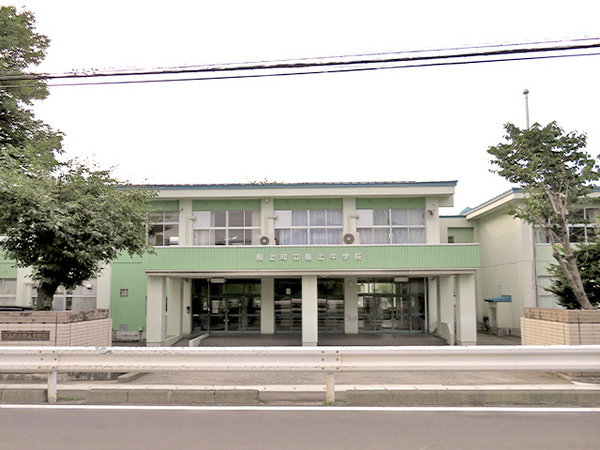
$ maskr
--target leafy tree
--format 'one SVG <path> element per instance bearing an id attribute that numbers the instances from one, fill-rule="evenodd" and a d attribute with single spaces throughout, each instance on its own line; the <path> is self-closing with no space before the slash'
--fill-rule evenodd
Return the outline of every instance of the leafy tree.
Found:
<path id="1" fill-rule="evenodd" d="M 6 257 L 16 260 L 18 267 L 32 267 L 32 278 L 38 281 L 38 309 L 51 309 L 53 296 L 60 285 L 70 289 L 97 275 L 103 265 L 110 262 L 122 251 L 142 255 L 148 248 L 146 240 L 147 204 L 153 195 L 152 191 L 122 184 L 111 177 L 108 171 L 94 170 L 72 161 L 59 172 L 44 178 L 34 178 L 16 174 L 11 177 L 9 187 L 4 183 L 0 184 L 0 202 L 2 206 L 0 218 L 0 231 L 7 236 L 3 246 Z"/>
<path id="2" fill-rule="evenodd" d="M 39 65 L 44 58 L 50 41 L 47 37 L 35 32 L 35 20 L 32 14 L 26 11 L 20 13 L 13 7 L 2 6 L 0 10 L 0 149 L 3 159 L 12 158 L 28 167 L 32 164 L 38 163 L 46 166 L 56 164 L 55 154 L 61 151 L 62 134 L 54 130 L 42 121 L 36 120 L 30 108 L 35 100 L 40 100 L 49 96 L 45 81 L 26 72 L 29 67 Z"/>
<path id="3" fill-rule="evenodd" d="M 593 190 L 593 183 L 600 179 L 596 160 L 585 151 L 586 135 L 573 132 L 566 133 L 553 121 L 544 127 L 536 123 L 529 129 L 522 130 L 510 123 L 505 125 L 506 132 L 505 142 L 489 148 L 487 152 L 494 157 L 491 162 L 497 169 L 491 169 L 511 182 L 520 185 L 525 195 L 521 203 L 512 207 L 510 211 L 512 215 L 544 230 L 552 246 L 553 255 L 565 277 L 579 305 L 584 309 L 595 309 L 589 300 L 584 287 L 573 249 L 569 241 L 569 211 L 581 205 Z"/>
<path id="4" fill-rule="evenodd" d="M 131 254 L 141 254 L 147 250 L 146 238 L 147 204 L 153 195 L 152 191 L 120 183 L 107 171 L 92 169 L 77 161 L 59 162 L 56 158 L 61 152 L 62 134 L 35 118 L 29 107 L 37 100 L 45 98 L 48 94 L 44 81 L 26 74 L 27 68 L 42 61 L 49 43 L 48 38 L 35 32 L 35 20 L 30 12 L 17 13 L 15 7 L 0 7 L 0 235 L 4 236 L 1 246 L 4 256 L 15 260 L 18 267 L 32 267 L 32 279 L 38 280 L 38 309 L 50 309 L 53 297 L 58 287 L 73 288 L 97 274 L 102 266 L 116 257 L 119 252 L 125 251 Z"/>
<path id="5" fill-rule="evenodd" d="M 574 248 L 573 252 L 575 256 L 585 291 L 592 305 L 600 308 L 600 243 L 596 242 L 589 244 L 579 244 Z M 549 271 L 553 276 L 553 281 L 551 286 L 546 290 L 556 295 L 560 305 L 568 309 L 579 309 L 579 304 L 560 266 L 555 264 L 550 267 Z"/>

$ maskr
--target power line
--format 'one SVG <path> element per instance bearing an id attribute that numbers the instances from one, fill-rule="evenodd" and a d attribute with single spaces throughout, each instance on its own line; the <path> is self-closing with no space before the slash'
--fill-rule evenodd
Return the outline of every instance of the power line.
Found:
<path id="1" fill-rule="evenodd" d="M 197 81 L 221 79 L 252 78 L 298 75 L 350 72 L 373 70 L 472 64 L 478 63 L 528 60 L 580 56 L 597 56 L 598 53 L 580 53 L 582 51 L 600 48 L 600 38 L 588 38 L 579 40 L 555 41 L 548 43 L 521 44 L 510 44 L 511 49 L 500 46 L 466 47 L 447 50 L 416 50 L 400 53 L 368 54 L 368 59 L 335 60 L 331 62 L 332 57 L 305 58 L 298 60 L 284 60 L 255 63 L 230 63 L 218 65 L 192 66 L 165 69 L 161 68 L 100 73 L 94 72 L 82 74 L 74 73 L 67 73 L 55 75 L 43 74 L 36 74 L 13 76 L 0 76 L 0 81 L 41 81 L 63 79 L 84 79 L 104 77 L 112 77 L 182 75 L 201 73 L 245 72 L 250 71 L 281 71 L 276 73 L 242 74 L 188 78 L 176 78 L 140 80 L 102 81 L 58 83 L 49 83 L 48 87 L 151 83 L 164 82 Z M 393 55 L 418 54 L 418 56 L 398 56 L 373 59 L 374 55 Z M 27 86 L 22 84 L 1 86 L 5 88 Z M 463 51 L 483 48 L 485 51 Z M 431 52 L 436 53 L 432 55 L 420 55 Z M 555 54 L 578 51 L 579 53 Z M 567 45 L 555 45 L 567 42 Z"/>

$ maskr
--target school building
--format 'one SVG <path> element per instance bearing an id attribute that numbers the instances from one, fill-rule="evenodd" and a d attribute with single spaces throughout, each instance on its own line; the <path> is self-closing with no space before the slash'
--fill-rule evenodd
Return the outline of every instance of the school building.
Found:
<path id="1" fill-rule="evenodd" d="M 145 339 L 148 346 L 171 345 L 185 335 L 211 333 L 301 333 L 303 346 L 315 346 L 321 333 L 355 334 L 362 333 L 433 333 L 456 345 L 476 345 L 476 331 L 488 316 L 495 332 L 517 334 L 524 306 L 555 306 L 554 299 L 542 289 L 548 283 L 547 266 L 551 259 L 548 246 L 531 227 L 505 214 L 509 203 L 520 200 L 519 190 L 512 190 L 458 216 L 444 216 L 444 208 L 453 206 L 456 181 L 426 182 L 322 183 L 187 185 L 158 185 L 148 235 L 155 252 L 141 257 L 120 256 L 99 277 L 72 291 L 59 291 L 55 299 L 54 309 L 109 308 L 116 338 Z M 26 269 L 18 269 L 9 261 L 0 261 L 0 304 L 29 305 L 35 302 L 35 289 Z M 590 224 L 577 228 L 577 236 L 592 236 Z M 598 206 L 582 209 L 582 214 L 595 220 Z"/>

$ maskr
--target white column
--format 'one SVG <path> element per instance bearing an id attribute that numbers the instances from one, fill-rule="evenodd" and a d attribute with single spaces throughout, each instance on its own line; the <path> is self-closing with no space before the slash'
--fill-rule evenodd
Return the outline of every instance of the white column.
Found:
<path id="1" fill-rule="evenodd" d="M 344 323 L 344 328 L 345 334 L 358 334 L 358 297 L 357 278 L 344 278 L 344 314 L 345 318 Z"/>
<path id="2" fill-rule="evenodd" d="M 21 306 L 32 306 L 31 294 L 33 293 L 32 289 L 33 282 L 30 277 L 31 273 L 31 268 L 17 268 L 17 276 L 16 299 L 16 305 Z"/>
<path id="3" fill-rule="evenodd" d="M 438 330 L 438 334 L 447 341 L 449 345 L 454 345 L 455 341 L 454 322 L 454 277 L 445 275 L 439 277 L 438 302 L 438 319 L 439 325 Z"/>
<path id="4" fill-rule="evenodd" d="M 302 342 L 303 346 L 316 346 L 318 341 L 318 309 L 317 276 L 302 276 Z"/>
<path id="5" fill-rule="evenodd" d="M 477 338 L 476 329 L 477 320 L 476 311 L 476 301 L 475 278 L 474 274 L 467 274 L 463 275 L 458 275 L 457 280 L 456 318 L 456 338 L 458 345 L 476 345 Z"/>
<path id="6" fill-rule="evenodd" d="M 165 312 L 166 306 L 166 293 L 165 278 L 149 276 L 147 280 L 146 331 L 146 338 L 147 346 L 160 346 L 164 345 L 166 334 L 166 316 Z"/>
<path id="7" fill-rule="evenodd" d="M 167 330 L 166 332 L 167 336 L 178 336 L 182 334 L 182 296 L 181 279 L 169 277 L 167 280 Z"/>
<path id="8" fill-rule="evenodd" d="M 261 334 L 274 334 L 275 317 L 274 316 L 274 278 L 261 278 Z"/>
<path id="9" fill-rule="evenodd" d="M 193 220 L 195 220 L 193 215 L 192 200 L 190 199 L 181 199 L 179 202 L 180 209 L 179 220 L 179 246 L 191 246 L 193 243 Z"/>
<path id="10" fill-rule="evenodd" d="M 438 277 L 428 277 L 427 280 L 428 284 L 427 295 L 428 308 L 427 319 L 427 330 L 430 331 L 437 329 L 439 334 L 440 325 L 438 322 Z"/>
<path id="11" fill-rule="evenodd" d="M 97 287 L 96 304 L 96 308 L 103 309 L 110 309 L 111 303 L 111 296 L 112 274 L 112 264 L 108 263 L 101 270 L 97 278 Z"/>
<path id="12" fill-rule="evenodd" d="M 193 280 L 189 279 L 184 279 L 182 287 L 182 304 L 183 308 L 182 317 L 183 315 L 182 332 L 185 334 L 191 334 L 192 330 L 192 289 L 192 284 Z"/>
<path id="13" fill-rule="evenodd" d="M 436 244 L 440 243 L 440 230 L 439 207 L 439 199 L 427 197 L 426 200 L 425 214 L 426 236 L 426 242 L 429 244 Z"/>

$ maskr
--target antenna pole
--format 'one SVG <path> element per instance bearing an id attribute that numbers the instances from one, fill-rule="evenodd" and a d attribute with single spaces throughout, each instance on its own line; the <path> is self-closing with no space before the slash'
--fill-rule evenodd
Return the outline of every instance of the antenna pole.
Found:
<path id="1" fill-rule="evenodd" d="M 526 88 L 523 92 L 525 99 L 525 103 L 526 123 L 526 128 L 528 129 L 530 128 L 529 115 L 529 105 L 528 98 L 529 90 L 527 89 Z"/>

